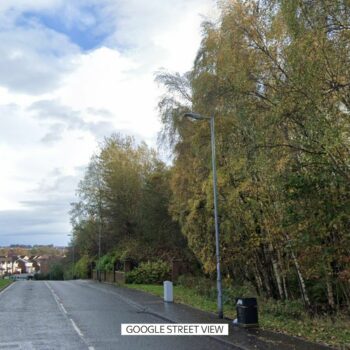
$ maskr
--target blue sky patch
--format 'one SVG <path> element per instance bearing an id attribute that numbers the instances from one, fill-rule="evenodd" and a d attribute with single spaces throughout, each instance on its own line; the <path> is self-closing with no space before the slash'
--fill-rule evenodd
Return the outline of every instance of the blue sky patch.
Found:
<path id="1" fill-rule="evenodd" d="M 77 12 L 72 15 L 63 10 L 59 13 L 48 13 L 28 12 L 22 13 L 21 17 L 17 19 L 17 25 L 23 27 L 30 25 L 33 21 L 57 32 L 65 35 L 69 38 L 71 42 L 79 46 L 84 51 L 88 51 L 96 48 L 102 45 L 105 40 L 113 31 L 113 25 L 104 18 L 96 6 L 86 6 L 77 10 Z"/>

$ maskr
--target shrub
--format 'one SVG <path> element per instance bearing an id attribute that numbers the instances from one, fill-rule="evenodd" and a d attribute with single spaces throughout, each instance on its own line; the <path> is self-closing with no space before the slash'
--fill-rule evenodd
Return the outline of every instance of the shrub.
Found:
<path id="1" fill-rule="evenodd" d="M 131 271 L 127 273 L 125 277 L 126 279 L 126 283 L 143 284 L 161 284 L 165 280 L 170 279 L 170 267 L 168 263 L 161 261 L 152 262 L 142 263 L 138 267 Z"/>
<path id="2" fill-rule="evenodd" d="M 76 275 L 72 277 L 82 278 L 81 279 L 87 278 L 88 272 L 89 260 L 88 256 L 84 255 L 79 260 L 75 265 L 74 270 L 74 275 Z"/>
<path id="3" fill-rule="evenodd" d="M 49 280 L 49 274 L 41 273 L 35 273 L 34 275 L 34 279 L 37 280 Z"/>
<path id="4" fill-rule="evenodd" d="M 100 258 L 97 263 L 97 268 L 101 271 L 113 271 L 116 258 L 116 257 L 110 254 L 106 254 Z"/>
<path id="5" fill-rule="evenodd" d="M 55 263 L 50 266 L 50 268 L 49 273 L 35 273 L 34 275 L 34 279 L 37 280 L 63 280 L 64 278 L 64 272 L 63 267 L 61 263 Z"/>
<path id="6" fill-rule="evenodd" d="M 64 274 L 64 272 L 62 264 L 58 263 L 54 263 L 54 264 L 50 266 L 49 279 L 52 280 L 63 280 Z"/>

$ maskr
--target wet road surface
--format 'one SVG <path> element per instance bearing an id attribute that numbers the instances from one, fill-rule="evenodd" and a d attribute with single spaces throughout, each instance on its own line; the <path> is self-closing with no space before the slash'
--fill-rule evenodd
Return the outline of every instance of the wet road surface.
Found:
<path id="1" fill-rule="evenodd" d="M 9 349 L 13 350 L 22 349 L 26 350 L 36 349 L 40 350 L 57 349 L 67 350 L 72 349 L 97 349 L 139 350 L 148 349 L 176 350 L 183 349 L 236 349 L 208 337 L 196 336 L 121 336 L 121 323 L 164 323 L 165 321 L 153 315 L 141 312 L 132 302 L 99 284 L 86 281 L 17 281 L 0 294 L 0 350 Z"/>

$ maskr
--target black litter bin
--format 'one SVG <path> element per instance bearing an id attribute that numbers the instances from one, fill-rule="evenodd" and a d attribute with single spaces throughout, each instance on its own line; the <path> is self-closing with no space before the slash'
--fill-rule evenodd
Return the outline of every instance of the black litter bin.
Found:
<path id="1" fill-rule="evenodd" d="M 246 327 L 254 327 L 258 326 L 258 315 L 257 302 L 256 298 L 237 298 L 236 300 L 237 316 L 237 323 L 239 326 Z"/>

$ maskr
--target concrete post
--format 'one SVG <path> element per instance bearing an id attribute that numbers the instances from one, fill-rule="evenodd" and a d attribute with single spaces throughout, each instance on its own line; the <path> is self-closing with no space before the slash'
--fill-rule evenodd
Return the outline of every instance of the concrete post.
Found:
<path id="1" fill-rule="evenodd" d="M 164 301 L 167 302 L 173 302 L 173 283 L 170 281 L 165 281 L 163 282 L 164 290 Z"/>

